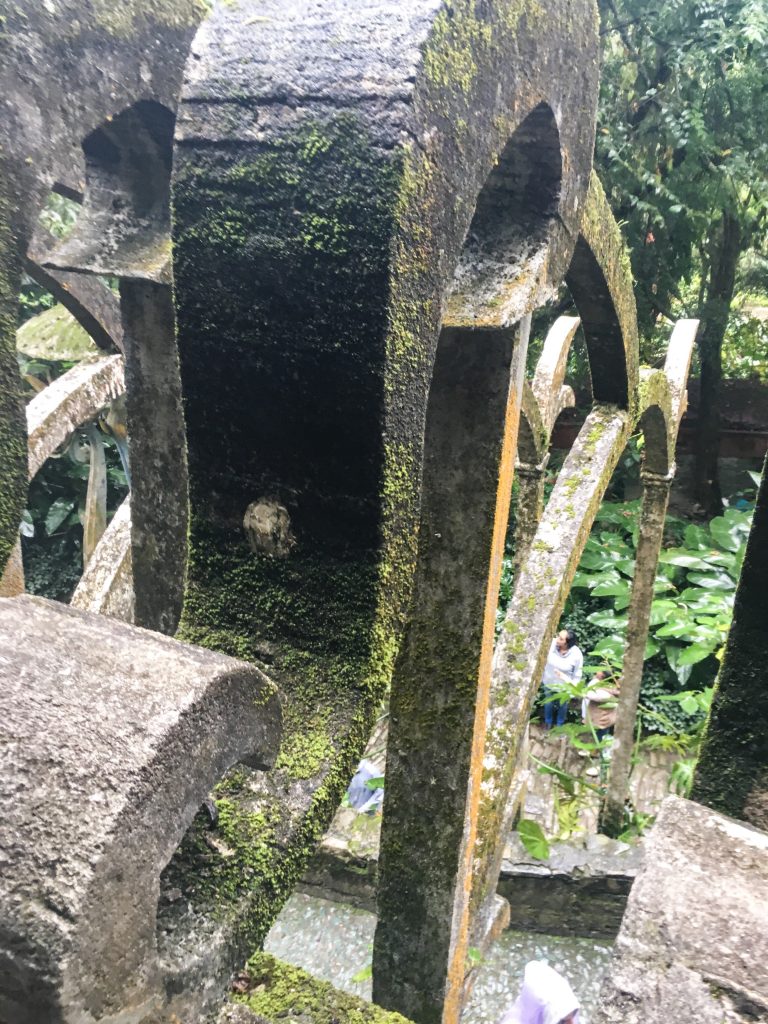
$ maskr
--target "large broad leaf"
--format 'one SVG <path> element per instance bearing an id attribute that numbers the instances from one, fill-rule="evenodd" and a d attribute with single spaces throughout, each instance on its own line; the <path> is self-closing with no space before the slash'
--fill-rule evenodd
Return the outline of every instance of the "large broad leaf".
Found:
<path id="1" fill-rule="evenodd" d="M 587 618 L 588 621 L 601 628 L 617 631 L 625 631 L 627 624 L 627 616 L 616 616 L 612 610 L 602 610 L 590 614 Z"/>
<path id="2" fill-rule="evenodd" d="M 696 714 L 699 710 L 699 704 L 695 697 L 691 694 L 687 694 L 680 700 L 680 707 L 686 714 L 691 715 Z"/>
<path id="3" fill-rule="evenodd" d="M 713 574 L 693 573 L 689 573 L 688 580 L 708 590 L 733 590 L 736 586 L 736 582 L 729 576 L 723 573 Z"/>
<path id="4" fill-rule="evenodd" d="M 625 644 L 624 637 L 614 634 L 600 640 L 589 654 L 594 655 L 604 655 L 618 660 L 622 660 Z"/>
<path id="5" fill-rule="evenodd" d="M 34 521 L 29 510 L 25 509 L 22 514 L 22 520 L 19 529 L 21 536 L 26 537 L 33 537 L 35 533 Z"/>
<path id="6" fill-rule="evenodd" d="M 663 599 L 658 600 L 654 600 L 651 607 L 650 620 L 650 625 L 653 626 L 667 623 L 674 614 L 678 613 L 678 604 L 674 601 Z"/>
<path id="7" fill-rule="evenodd" d="M 625 596 L 629 594 L 630 586 L 626 580 L 622 579 L 606 581 L 599 582 L 592 590 L 593 596 Z"/>
<path id="8" fill-rule="evenodd" d="M 52 535 L 55 531 L 64 521 L 69 515 L 75 506 L 75 500 L 64 498 L 59 498 L 50 505 L 45 520 L 45 528 L 48 535 Z"/>
<path id="9" fill-rule="evenodd" d="M 645 661 L 659 653 L 661 647 L 650 636 L 647 638 L 644 656 Z"/>
<path id="10" fill-rule="evenodd" d="M 738 553 L 735 554 L 727 552 L 712 549 L 712 550 L 706 553 L 706 561 L 708 568 L 712 566 L 716 566 L 724 568 L 732 575 L 738 575 L 739 560 Z"/>
<path id="11" fill-rule="evenodd" d="M 581 557 L 579 564 L 580 570 L 585 571 L 598 572 L 607 567 L 609 563 L 608 560 L 599 555 L 588 552 L 584 552 Z"/>
<path id="12" fill-rule="evenodd" d="M 694 550 L 710 548 L 710 539 L 706 530 L 698 526 L 690 525 L 685 528 L 684 535 L 684 539 L 686 547 Z"/>
<path id="13" fill-rule="evenodd" d="M 696 627 L 695 619 L 684 618 L 669 622 L 659 628 L 655 632 L 656 636 L 662 638 L 690 638 Z"/>
<path id="14" fill-rule="evenodd" d="M 707 571 L 710 567 L 708 563 L 700 557 L 682 549 L 669 549 L 660 555 L 660 561 L 672 565 L 686 568 Z"/>
<path id="15" fill-rule="evenodd" d="M 739 548 L 741 544 L 741 539 L 738 528 L 729 524 L 724 517 L 717 517 L 710 522 L 709 527 L 711 535 L 717 545 L 727 551 L 736 552 Z"/>
<path id="16" fill-rule="evenodd" d="M 687 684 L 691 676 L 693 665 L 684 665 L 678 664 L 676 671 L 677 678 L 681 685 Z"/>
<path id="17" fill-rule="evenodd" d="M 517 830 L 524 847 L 531 856 L 536 859 L 545 860 L 549 858 L 550 852 L 549 844 L 539 824 L 533 820 L 523 819 L 518 822 Z"/>
<path id="18" fill-rule="evenodd" d="M 634 578 L 635 567 L 635 563 L 634 559 L 621 559 L 615 563 L 619 571 L 630 578 Z"/>
<path id="19" fill-rule="evenodd" d="M 683 666 L 691 666 L 703 660 L 714 653 L 714 646 L 694 644 L 683 649 L 680 653 L 677 660 L 676 668 Z"/>

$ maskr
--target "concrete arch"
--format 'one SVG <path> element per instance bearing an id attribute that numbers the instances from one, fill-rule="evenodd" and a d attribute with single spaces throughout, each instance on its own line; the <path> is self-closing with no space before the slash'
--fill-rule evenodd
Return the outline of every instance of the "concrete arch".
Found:
<path id="1" fill-rule="evenodd" d="M 645 437 L 644 470 L 660 476 L 666 476 L 674 471 L 674 456 L 680 422 L 687 406 L 687 392 L 686 387 L 695 340 L 699 324 L 699 320 L 681 320 L 676 323 L 671 335 L 663 370 L 642 369 L 640 373 L 636 417 Z"/>
<path id="2" fill-rule="evenodd" d="M 503 327 L 517 322 L 548 298 L 552 285 L 547 272 L 547 258 L 561 196 L 563 168 L 560 134 L 554 113 L 547 103 L 543 102 L 533 108 L 506 141 L 477 198 L 474 211 L 454 273 L 443 321 L 443 325 L 471 329 Z"/>
<path id="3" fill-rule="evenodd" d="M 575 397 L 572 389 L 564 383 L 568 355 L 575 334 L 580 323 L 579 317 L 559 317 L 548 331 L 532 380 L 524 383 L 523 388 L 517 458 L 519 463 L 532 466 L 538 466 L 546 456 L 552 431 L 558 417 L 563 410 L 575 404 Z"/>
<path id="4" fill-rule="evenodd" d="M 56 240 L 38 227 L 32 244 L 24 262 L 25 272 L 47 290 L 70 312 L 94 341 L 97 346 L 107 352 L 124 354 L 123 331 L 120 314 L 119 301 L 110 288 L 99 279 L 81 274 L 58 271 L 46 266 L 47 254 L 55 248 Z"/>
<path id="5" fill-rule="evenodd" d="M 128 422 L 133 464 L 131 535 L 136 624 L 173 634 L 180 618 L 185 575 L 188 513 L 186 453 L 170 267 L 170 178 L 175 114 L 166 103 L 141 98 L 91 130 L 82 141 L 85 169 L 84 205 L 72 232 L 45 257 L 44 264 L 54 274 L 114 274 L 120 277 L 121 340 L 125 350 Z"/>
<path id="6" fill-rule="evenodd" d="M 73 229 L 65 239 L 46 255 L 45 266 L 62 271 L 76 271 L 154 281 L 163 284 L 170 284 L 170 176 L 175 115 L 172 108 L 155 100 L 139 99 L 102 122 L 84 137 L 81 144 L 85 162 L 85 187 L 81 212 Z"/>
<path id="7" fill-rule="evenodd" d="M 106 1021 L 131 1020 L 153 1020 L 164 999 L 155 928 L 161 871 L 209 790 L 235 761 L 265 768 L 274 763 L 280 742 L 281 710 L 275 687 L 255 666 L 185 646 L 166 637 L 35 597 L 0 601 L 0 645 L 3 651 L 2 717 L 9 735 L 24 738 L 8 772 L 19 796 L 0 826 L 2 848 L 14 851 L 14 873 L 4 873 L 0 889 L 3 917 L 2 980 L 0 984 L 0 1014 L 18 1024 L 83 1019 Z M 42 764 L 53 766 L 44 788 L 32 786 Z M 70 713 L 56 715 L 63 703 Z M 56 862 L 54 874 L 45 865 Z"/>
<path id="8" fill-rule="evenodd" d="M 638 381 L 639 354 L 636 311 L 628 254 L 598 178 L 593 171 L 587 198 L 583 209 L 579 237 L 566 280 L 580 315 L 587 345 L 595 401 L 616 405 L 631 412 Z"/>
<path id="9" fill-rule="evenodd" d="M 0 565 L 15 541 L 26 490 L 26 436 L 13 342 L 18 294 L 23 266 L 42 203 L 54 182 L 69 181 L 79 142 L 108 118 L 142 98 L 150 98 L 174 110 L 189 41 L 203 12 L 196 0 L 169 0 L 160 5 L 152 0 L 128 0 L 114 9 L 84 12 L 78 0 L 60 0 L 53 10 L 36 4 L 30 11 L 17 5 L 7 11 L 0 82 L 5 101 L 0 112 L 0 133 L 6 143 L 0 156 L 0 480 Z M 25 70 L 34 65 L 40 73 L 29 76 Z"/>
<path id="10" fill-rule="evenodd" d="M 29 467 L 29 479 L 33 478 L 44 463 L 67 438 L 82 424 L 92 419 L 112 400 L 123 394 L 125 389 L 123 358 L 116 355 L 93 361 L 78 364 L 39 393 L 27 406 L 26 413 L 28 431 Z"/>

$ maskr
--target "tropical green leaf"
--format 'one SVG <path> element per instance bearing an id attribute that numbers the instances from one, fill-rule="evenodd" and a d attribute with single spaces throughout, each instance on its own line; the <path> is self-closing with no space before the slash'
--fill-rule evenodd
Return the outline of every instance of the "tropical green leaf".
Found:
<path id="1" fill-rule="evenodd" d="M 528 853 L 535 859 L 544 860 L 548 859 L 550 854 L 550 846 L 539 824 L 531 819 L 521 819 L 518 823 L 517 830 L 523 844 Z"/>
<path id="2" fill-rule="evenodd" d="M 685 528 L 684 535 L 685 544 L 687 548 L 695 550 L 700 549 L 702 550 L 710 547 L 710 539 L 706 530 L 699 526 L 694 525 L 690 525 Z"/>
<path id="3" fill-rule="evenodd" d="M 719 574 L 689 573 L 688 577 L 689 581 L 709 590 L 733 590 L 736 586 L 736 580 L 725 574 Z"/>
<path id="4" fill-rule="evenodd" d="M 629 594 L 630 590 L 630 586 L 628 582 L 622 578 L 616 581 L 609 581 L 601 582 L 592 588 L 592 594 L 596 596 L 625 596 Z"/>
<path id="5" fill-rule="evenodd" d="M 681 651 L 677 660 L 676 667 L 687 666 L 691 666 L 703 660 L 712 654 L 714 650 L 714 646 L 702 646 L 694 643 L 693 645 L 686 647 Z"/>
<path id="6" fill-rule="evenodd" d="M 727 551 L 736 552 L 739 548 L 741 542 L 737 532 L 723 517 L 717 517 L 710 522 L 709 526 L 710 532 L 717 545 Z"/>
<path id="7" fill-rule="evenodd" d="M 44 521 L 46 533 L 51 536 L 67 518 L 77 503 L 69 498 L 58 498 L 53 502 L 49 508 Z"/>

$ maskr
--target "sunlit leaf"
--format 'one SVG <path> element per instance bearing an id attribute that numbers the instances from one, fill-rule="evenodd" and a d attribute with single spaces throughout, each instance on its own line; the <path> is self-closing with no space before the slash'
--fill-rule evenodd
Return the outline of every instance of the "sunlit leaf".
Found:
<path id="1" fill-rule="evenodd" d="M 534 859 L 545 860 L 549 858 L 550 852 L 550 846 L 539 824 L 531 819 L 522 819 L 518 822 L 517 831 L 526 850 Z"/>

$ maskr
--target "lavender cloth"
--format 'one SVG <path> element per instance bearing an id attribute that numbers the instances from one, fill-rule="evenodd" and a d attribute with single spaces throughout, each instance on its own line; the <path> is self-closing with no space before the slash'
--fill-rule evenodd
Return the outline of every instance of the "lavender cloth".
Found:
<path id="1" fill-rule="evenodd" d="M 497 1024 L 558 1024 L 571 1014 L 575 1013 L 574 1021 L 578 1021 L 579 1002 L 566 979 L 543 961 L 531 961 L 526 965 L 523 984 L 519 997 L 511 1008 L 504 1013 Z"/>

